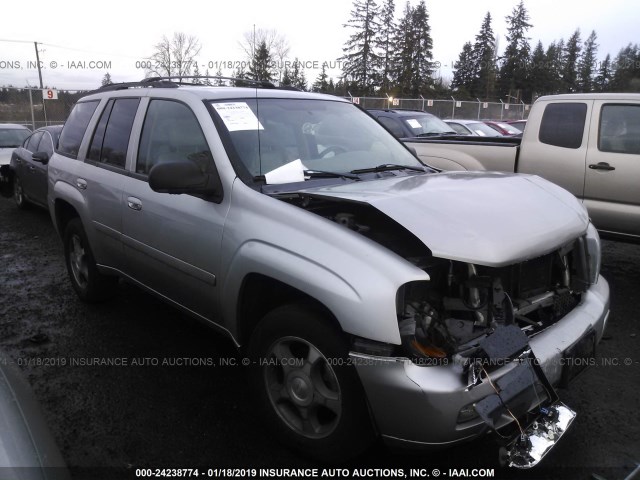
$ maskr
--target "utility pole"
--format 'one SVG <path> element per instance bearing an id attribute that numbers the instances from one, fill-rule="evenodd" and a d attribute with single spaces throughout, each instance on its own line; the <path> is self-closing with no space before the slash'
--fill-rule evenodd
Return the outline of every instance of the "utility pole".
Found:
<path id="1" fill-rule="evenodd" d="M 34 42 L 36 56 L 39 78 L 40 91 L 42 95 L 43 88 L 43 85 L 41 69 L 38 47 L 38 42 Z M 44 96 L 42 102 L 43 108 L 43 112 L 45 124 L 45 127 L 47 124 L 46 108 L 44 98 Z M 35 129 L 35 125 L 34 123 L 34 127 Z M 33 109 L 32 112 L 33 114 Z"/>
<path id="2" fill-rule="evenodd" d="M 36 56 L 38 72 L 39 76 L 39 83 L 40 89 L 43 89 L 43 85 L 41 69 L 39 55 L 38 46 L 38 42 L 34 42 Z"/>

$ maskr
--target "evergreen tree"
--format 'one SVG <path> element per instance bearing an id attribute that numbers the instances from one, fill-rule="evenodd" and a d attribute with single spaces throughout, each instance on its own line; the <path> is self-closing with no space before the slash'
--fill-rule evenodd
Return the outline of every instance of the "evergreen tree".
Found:
<path id="1" fill-rule="evenodd" d="M 368 94 L 374 91 L 376 79 L 376 69 L 381 59 L 376 52 L 376 45 L 375 38 L 380 26 L 378 22 L 378 7 L 375 0 L 354 0 L 350 18 L 344 27 L 354 30 L 343 48 L 344 55 L 339 59 L 345 61 L 343 72 L 344 77 L 354 83 L 359 94 Z"/>
<path id="2" fill-rule="evenodd" d="M 502 96 L 515 97 L 516 102 L 522 98 L 530 100 L 530 91 L 527 81 L 527 66 L 530 55 L 530 51 L 529 38 L 526 36 L 527 30 L 533 26 L 529 22 L 529 15 L 524 5 L 524 1 L 521 0 L 519 4 L 513 9 L 512 14 L 506 17 L 508 23 L 506 39 L 507 43 L 500 71 L 499 79 L 500 83 L 500 92 Z"/>
<path id="3" fill-rule="evenodd" d="M 336 87 L 333 81 L 333 78 L 330 78 L 328 83 L 327 92 L 327 93 L 331 94 L 335 94 L 336 90 Z"/>
<path id="4" fill-rule="evenodd" d="M 430 33 L 429 18 L 425 2 L 426 1 L 422 0 L 414 9 L 412 13 L 412 25 L 413 33 L 416 43 L 416 49 L 414 53 L 413 75 L 411 85 L 411 94 L 415 96 L 419 95 L 432 85 L 433 59 L 433 41 Z"/>
<path id="5" fill-rule="evenodd" d="M 594 30 L 584 43 L 583 51 L 578 63 L 579 71 L 579 91 L 584 92 L 589 92 L 593 91 L 594 85 L 594 77 L 596 69 L 596 58 L 598 46 L 596 42 L 597 36 Z"/>
<path id="6" fill-rule="evenodd" d="M 291 74 L 289 70 L 288 66 L 285 66 L 283 73 L 282 79 L 280 83 L 283 86 L 291 86 L 292 84 Z"/>
<path id="7" fill-rule="evenodd" d="M 496 73 L 495 68 L 495 38 L 491 23 L 492 20 L 491 15 L 488 11 L 484 18 L 480 31 L 476 36 L 473 48 L 473 53 L 475 61 L 475 72 L 471 92 L 474 97 L 483 97 L 486 99 L 493 97 L 495 90 L 495 77 Z"/>
<path id="8" fill-rule="evenodd" d="M 114 83 L 113 82 L 109 73 L 110 72 L 106 72 L 101 82 L 101 85 L 104 86 L 110 85 Z"/>
<path id="9" fill-rule="evenodd" d="M 197 78 L 192 79 L 192 83 L 197 84 L 204 84 L 203 80 L 200 78 L 201 74 L 199 70 L 198 62 L 194 62 L 195 66 L 192 75 Z"/>
<path id="10" fill-rule="evenodd" d="M 578 62 L 580 57 L 581 47 L 580 31 L 578 28 L 567 41 L 564 52 L 562 76 L 563 88 L 563 92 L 575 92 L 579 90 L 578 79 Z"/>
<path id="11" fill-rule="evenodd" d="M 529 79 L 529 83 L 531 90 L 533 96 L 539 96 L 543 94 L 550 93 L 550 64 L 544 50 L 542 42 L 539 40 L 532 54 L 530 64 Z"/>
<path id="12" fill-rule="evenodd" d="M 238 80 L 233 82 L 233 86 L 239 87 L 241 86 L 245 86 L 247 82 L 243 82 L 242 79 L 246 79 L 247 75 L 244 70 L 243 66 L 240 62 L 237 67 L 232 76 L 233 78 L 240 79 Z"/>
<path id="13" fill-rule="evenodd" d="M 470 42 L 466 42 L 463 47 L 463 49 L 459 56 L 459 58 L 454 67 L 453 79 L 451 85 L 452 89 L 458 89 L 463 96 L 472 97 L 474 90 L 474 82 L 476 78 L 477 68 L 477 64 L 473 48 Z"/>
<path id="14" fill-rule="evenodd" d="M 429 89 L 433 83 L 432 75 L 433 67 L 433 42 L 431 38 L 428 13 L 425 2 L 421 0 L 419 4 L 413 9 L 407 1 L 403 15 L 396 30 L 393 41 L 394 49 L 393 61 L 394 65 L 392 76 L 395 84 L 394 93 L 398 95 L 417 96 Z"/>
<path id="15" fill-rule="evenodd" d="M 395 19 L 395 5 L 394 0 L 385 0 L 380 15 L 380 20 L 381 27 L 376 38 L 376 45 L 380 53 L 380 64 L 379 75 L 381 83 L 382 92 L 387 93 L 390 89 L 391 84 L 393 53 L 393 41 L 396 28 Z"/>
<path id="16" fill-rule="evenodd" d="M 413 36 L 412 25 L 412 8 L 407 0 L 404 11 L 404 14 L 397 26 L 394 37 L 393 43 L 394 47 L 392 77 L 395 88 L 395 96 L 403 96 L 409 93 L 411 86 L 413 59 L 414 52 L 416 48 L 415 40 Z"/>
<path id="17" fill-rule="evenodd" d="M 272 63 L 272 58 L 265 41 L 263 40 L 258 46 L 250 63 L 249 64 L 249 71 L 248 73 L 249 77 L 255 80 L 271 81 L 273 79 L 273 75 L 271 71 Z"/>
<path id="18" fill-rule="evenodd" d="M 564 50 L 565 42 L 561 38 L 558 42 L 554 42 L 548 47 L 546 52 L 547 72 L 547 83 L 544 92 L 548 94 L 556 94 L 564 92 L 562 77 L 562 73 L 564 69 Z"/>
<path id="19" fill-rule="evenodd" d="M 301 67 L 301 64 L 298 58 L 296 57 L 293 63 L 293 67 L 290 74 L 291 84 L 294 87 L 306 91 L 307 89 L 307 83 L 304 71 Z"/>
<path id="20" fill-rule="evenodd" d="M 326 64 L 323 63 L 321 71 L 313 85 L 312 90 L 316 92 L 327 93 L 329 85 L 327 81 L 328 76 L 326 72 Z"/>
<path id="21" fill-rule="evenodd" d="M 638 45 L 629 44 L 626 48 L 621 49 L 614 62 L 614 72 L 610 84 L 610 90 L 616 92 L 636 92 L 640 91 L 640 49 Z"/>
<path id="22" fill-rule="evenodd" d="M 604 61 L 601 64 L 594 82 L 594 87 L 596 91 L 601 92 L 605 92 L 609 91 L 610 84 L 613 74 L 610 54 L 607 54 Z"/>
<path id="23" fill-rule="evenodd" d="M 218 78 L 214 80 L 212 84 L 216 86 L 224 86 L 226 81 L 220 78 Z M 217 68 L 219 69 L 215 72 L 215 77 L 222 77 L 223 75 L 221 68 Z M 211 81 L 208 79 L 206 80 L 210 82 L 207 84 L 211 84 Z"/>

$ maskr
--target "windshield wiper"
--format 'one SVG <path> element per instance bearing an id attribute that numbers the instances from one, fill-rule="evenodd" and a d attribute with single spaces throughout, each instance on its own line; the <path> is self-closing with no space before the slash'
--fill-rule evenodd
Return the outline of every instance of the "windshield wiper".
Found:
<path id="1" fill-rule="evenodd" d="M 421 167 L 393 164 L 387 163 L 389 164 L 382 164 L 375 167 L 353 170 L 349 173 L 356 174 L 375 172 L 378 172 L 394 170 L 406 169 L 425 173 L 425 169 Z"/>
<path id="2" fill-rule="evenodd" d="M 456 132 L 451 131 L 447 131 L 445 132 L 428 132 L 422 133 L 417 135 L 417 137 L 428 137 L 439 136 L 452 135 L 456 135 Z"/>
<path id="3" fill-rule="evenodd" d="M 313 170 L 305 170 L 304 173 L 307 176 L 314 178 L 320 178 L 324 177 L 335 178 L 346 178 L 350 179 L 359 180 L 359 177 L 356 175 L 352 175 L 356 172 L 347 173 L 343 173 L 326 171 L 311 169 Z"/>

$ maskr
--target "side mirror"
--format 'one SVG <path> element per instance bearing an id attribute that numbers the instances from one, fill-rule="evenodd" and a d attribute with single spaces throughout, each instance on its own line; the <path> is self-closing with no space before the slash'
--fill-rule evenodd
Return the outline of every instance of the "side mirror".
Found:
<path id="1" fill-rule="evenodd" d="M 48 164 L 49 158 L 49 154 L 46 152 L 37 152 L 32 154 L 32 160 L 36 162 L 41 163 L 44 165 Z"/>
<path id="2" fill-rule="evenodd" d="M 199 194 L 207 197 L 222 198 L 222 186 L 220 178 L 216 172 L 203 172 L 199 166 L 192 162 L 184 161 L 182 162 L 169 162 L 157 164 L 150 170 L 148 179 L 151 189 L 159 193 L 180 194 Z"/>
<path id="3" fill-rule="evenodd" d="M 411 147 L 408 147 L 409 150 L 417 159 L 418 157 L 417 151 L 415 147 L 409 146 Z"/>

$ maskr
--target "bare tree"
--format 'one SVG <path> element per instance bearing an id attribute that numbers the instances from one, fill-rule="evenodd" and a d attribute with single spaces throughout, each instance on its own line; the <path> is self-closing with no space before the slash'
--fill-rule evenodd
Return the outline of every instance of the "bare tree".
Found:
<path id="1" fill-rule="evenodd" d="M 285 65 L 285 60 L 287 59 L 290 49 L 289 43 L 285 36 L 279 33 L 274 29 L 263 29 L 259 28 L 248 32 L 244 32 L 243 41 L 239 42 L 240 46 L 250 62 L 254 60 L 259 46 L 264 42 L 268 53 L 274 64 L 271 71 L 275 73 L 274 79 L 281 80 Z"/>
<path id="2" fill-rule="evenodd" d="M 189 76 L 192 70 L 196 65 L 196 57 L 199 53 L 201 49 L 201 45 L 197 37 L 187 35 L 181 32 L 175 32 L 170 40 L 164 35 L 161 41 L 154 46 L 154 52 L 149 59 L 151 64 L 146 73 L 146 77 L 157 76 L 176 76 L 178 77 Z"/>

